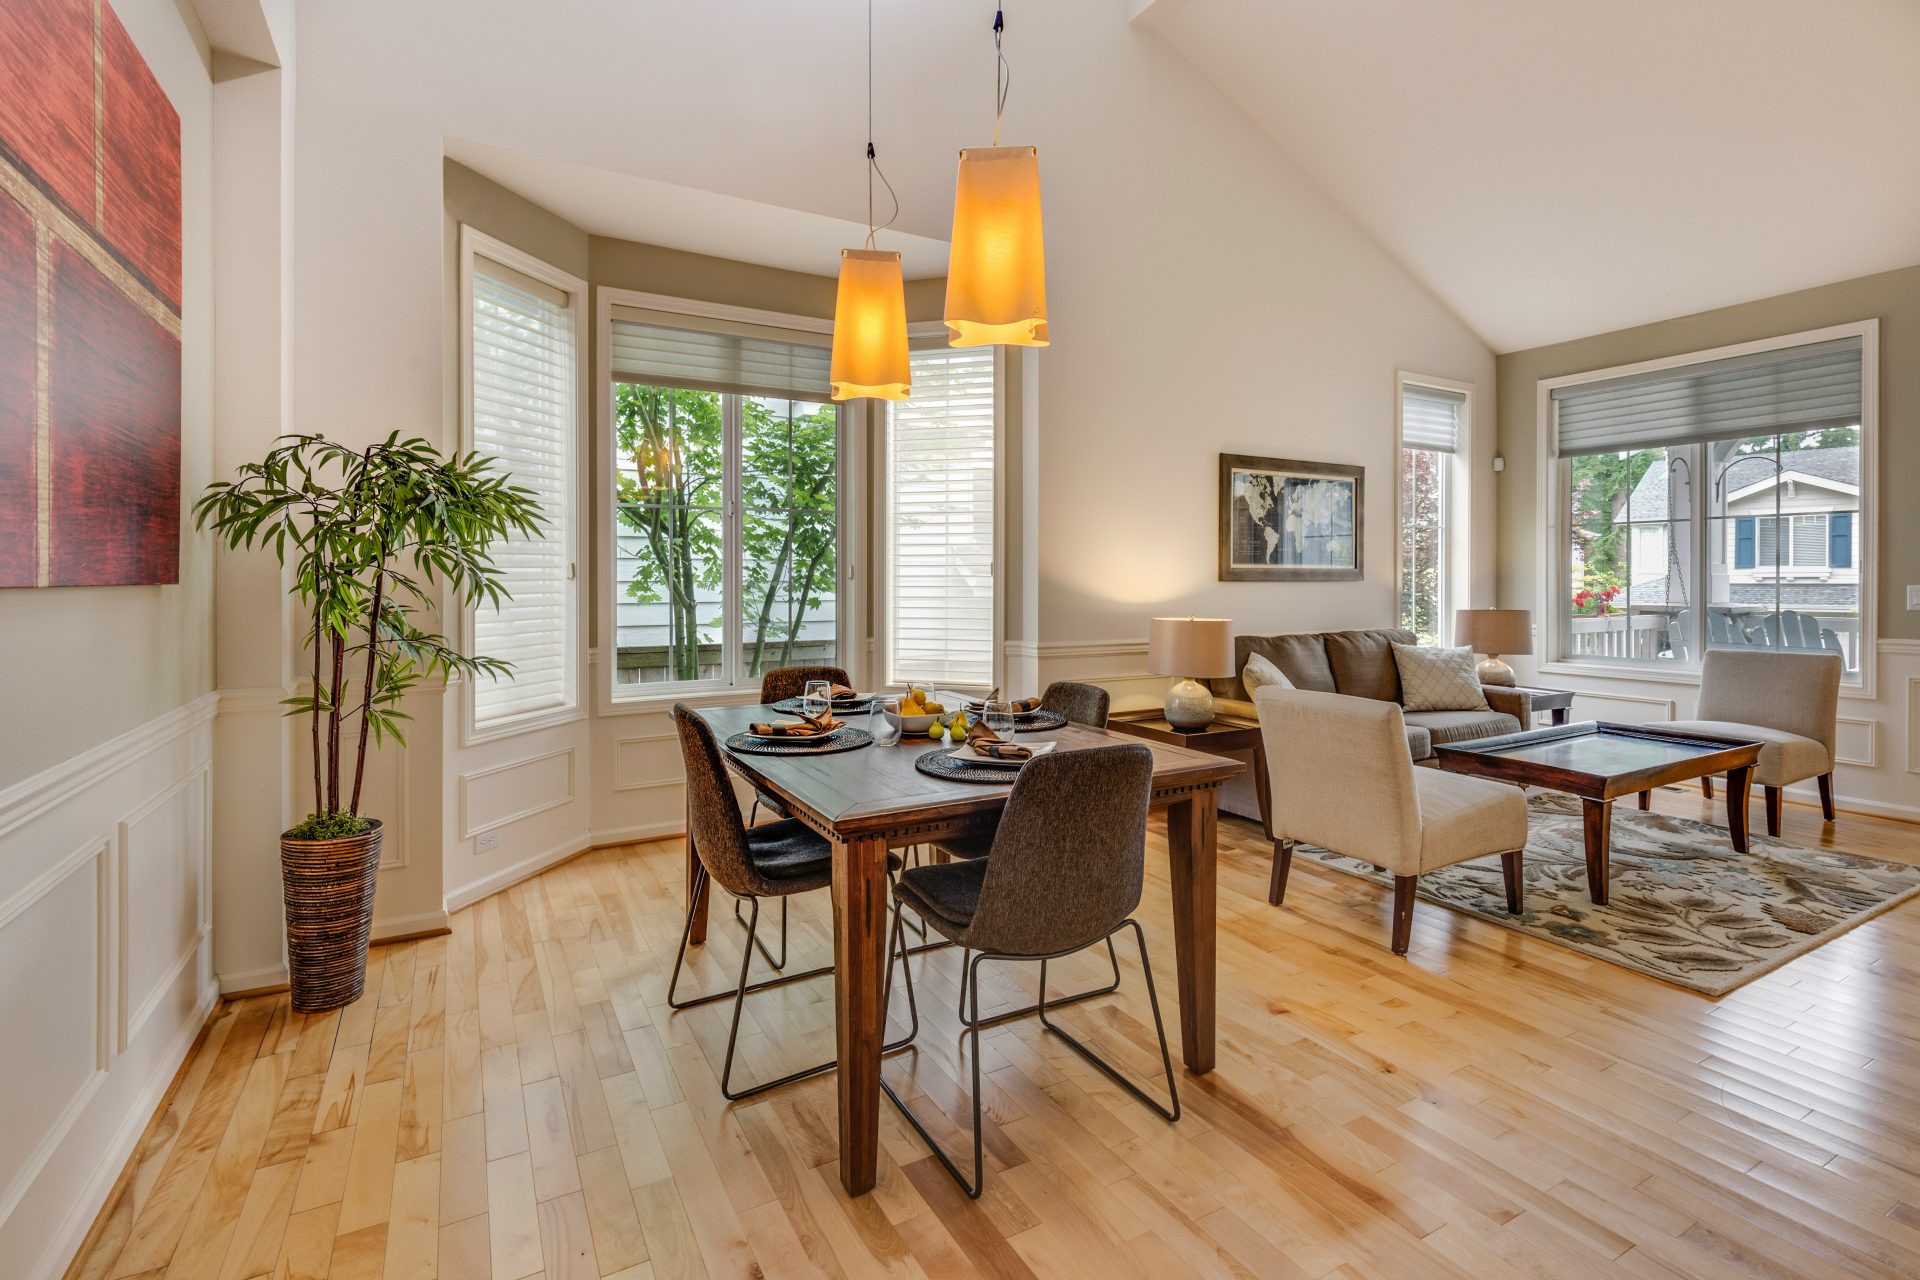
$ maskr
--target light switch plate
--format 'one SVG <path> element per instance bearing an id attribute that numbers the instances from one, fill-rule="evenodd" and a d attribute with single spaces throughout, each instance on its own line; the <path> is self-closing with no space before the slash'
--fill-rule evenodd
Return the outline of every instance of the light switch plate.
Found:
<path id="1" fill-rule="evenodd" d="M 1912 610 L 1920 610 L 1920 585 L 1907 585 L 1907 609 Z"/>
<path id="2" fill-rule="evenodd" d="M 479 834 L 476 838 L 476 853 L 483 853 L 489 852 L 497 848 L 499 843 L 499 835 L 497 831 L 489 831 Z"/>

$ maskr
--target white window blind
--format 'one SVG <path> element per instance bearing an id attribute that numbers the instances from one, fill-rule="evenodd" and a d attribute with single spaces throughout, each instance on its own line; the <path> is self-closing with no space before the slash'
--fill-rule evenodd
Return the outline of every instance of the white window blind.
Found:
<path id="1" fill-rule="evenodd" d="M 1557 453 L 1567 457 L 1727 440 L 1859 423 L 1861 416 L 1862 340 L 1849 337 L 1555 389 L 1553 393 Z"/>
<path id="2" fill-rule="evenodd" d="M 474 682 L 473 716 L 476 729 L 491 729 L 574 705 L 574 589 L 572 483 L 576 425 L 577 343 L 569 294 L 476 255 L 471 280 L 472 341 L 470 399 L 474 450 L 495 459 L 495 469 L 534 494 L 546 522 L 540 535 L 513 537 L 492 550 L 509 598 L 496 609 L 483 603 L 473 614 L 474 653 L 511 662 L 512 676 Z"/>
<path id="3" fill-rule="evenodd" d="M 1408 384 L 1403 386 L 1402 425 L 1402 447 L 1451 454 L 1457 450 L 1461 411 L 1466 397 L 1459 393 Z"/>
<path id="4" fill-rule="evenodd" d="M 887 682 L 923 680 L 946 686 L 989 686 L 993 681 L 995 617 L 995 384 L 993 349 L 936 347 L 911 352 L 912 398 L 894 405 L 888 445 Z"/>
<path id="5" fill-rule="evenodd" d="M 739 322 L 618 307 L 614 309 L 610 338 L 610 370 L 616 380 L 655 386 L 775 396 L 822 402 L 829 399 L 830 334 L 806 335 Z"/>

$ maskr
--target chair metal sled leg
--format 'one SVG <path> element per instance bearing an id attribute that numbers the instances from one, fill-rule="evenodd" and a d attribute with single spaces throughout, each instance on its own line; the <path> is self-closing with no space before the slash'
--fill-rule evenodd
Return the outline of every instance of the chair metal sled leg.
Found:
<path id="1" fill-rule="evenodd" d="M 690 906 L 686 928 L 669 987 L 668 1006 L 680 1010 L 732 997 L 735 1001 L 721 1079 L 721 1093 L 730 1101 L 740 1100 L 835 1069 L 837 1062 L 833 1059 L 737 1091 L 731 1087 L 731 1073 L 745 998 L 750 994 L 835 971 L 831 965 L 796 974 L 786 974 L 750 985 L 747 980 L 755 947 L 760 899 L 750 898 L 747 945 L 743 947 L 739 978 L 735 989 L 677 1001 L 675 994 L 695 910 Z M 909 1045 L 918 1034 L 917 1010 L 909 968 L 905 981 L 910 1013 L 910 1027 L 904 1038 L 882 1046 L 882 1053 L 896 1051 Z M 693 897 L 695 905 L 707 888 L 707 877 L 701 872 Z M 887 987 L 890 995 L 892 976 L 890 951 Z"/>
<path id="2" fill-rule="evenodd" d="M 962 1014 L 971 1066 L 971 1094 L 973 1157 L 972 1180 L 968 1180 L 908 1105 L 886 1080 L 884 1069 L 880 1073 L 880 1088 L 919 1136 L 942 1166 L 969 1198 L 979 1199 L 983 1188 L 982 1087 L 979 1046 L 978 977 L 972 973 L 988 956 L 972 956 L 963 972 L 963 986 L 973 992 L 973 1017 L 969 1019 Z M 896 910 L 895 923 L 889 947 L 887 990 L 890 994 L 892 976 L 892 955 L 902 941 L 902 914 Z"/>
<path id="3" fill-rule="evenodd" d="M 1045 1002 L 1052 1007 L 1060 1007 L 1111 993 L 1117 990 L 1121 980 L 1116 953 L 1110 934 L 1106 940 L 1112 976 L 1108 984 L 1103 986 Z M 989 1015 L 983 1025 L 990 1026 L 1040 1012 L 1040 1004 L 1036 1003 L 1013 1010 Z M 970 953 L 963 948 L 963 969 L 959 1003 L 955 1013 L 964 1021 L 966 1017 L 966 1003 L 970 988 L 970 968 L 966 960 Z M 935 949 L 931 944 L 923 950 Z"/>
<path id="4" fill-rule="evenodd" d="M 1038 1007 L 1041 1026 L 1060 1038 L 1079 1055 L 1136 1098 L 1169 1122 L 1178 1122 L 1181 1112 L 1169 1046 L 1158 1004 L 1143 932 L 1136 920 L 1128 919 L 1122 927 L 1131 926 L 1135 933 L 1143 970 L 1143 975 L 1160 1047 L 1170 1104 L 1164 1107 L 1078 1039 L 1047 1019 L 1046 960 L 1042 960 Z M 1110 950 L 1112 934 L 1107 939 Z"/>

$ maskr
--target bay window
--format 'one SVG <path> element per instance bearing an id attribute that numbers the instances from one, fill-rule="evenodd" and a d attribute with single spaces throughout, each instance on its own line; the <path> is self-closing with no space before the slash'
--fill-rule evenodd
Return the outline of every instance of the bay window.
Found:
<path id="1" fill-rule="evenodd" d="M 705 688 L 756 687 L 767 669 L 798 664 L 846 665 L 841 623 L 843 410 L 829 400 L 827 334 L 616 305 L 610 322 L 612 544 L 610 551 L 612 634 L 611 691 L 616 700 Z"/>
<path id="2" fill-rule="evenodd" d="M 1872 324 L 1866 324 L 1653 368 L 1557 380 L 1550 393 L 1550 425 L 1557 512 L 1552 569 L 1558 607 L 1556 656 L 1564 660 L 1691 670 L 1707 647 L 1750 646 L 1839 653 L 1851 683 L 1861 682 L 1872 608 L 1862 532 L 1870 516 Z"/>

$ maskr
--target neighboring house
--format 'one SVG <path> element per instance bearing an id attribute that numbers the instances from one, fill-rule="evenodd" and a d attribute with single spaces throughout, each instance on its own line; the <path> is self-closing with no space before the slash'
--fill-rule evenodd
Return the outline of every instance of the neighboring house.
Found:
<path id="1" fill-rule="evenodd" d="M 1709 504 L 1723 519 L 1710 530 L 1711 601 L 1771 607 L 1777 598 L 1782 609 L 1851 610 L 1858 606 L 1857 511 L 1860 499 L 1859 450 L 1852 447 L 1796 450 L 1778 455 L 1755 455 L 1735 459 L 1726 469 Z M 1674 469 L 1654 466 L 1642 477 L 1619 521 L 1635 521 L 1630 551 L 1631 597 L 1636 605 L 1667 601 L 1679 605 L 1700 595 L 1679 582 L 1669 583 L 1670 537 L 1686 537 L 1684 526 L 1640 525 L 1640 521 L 1669 521 L 1671 497 L 1686 505 L 1685 495 L 1668 493 Z"/>

